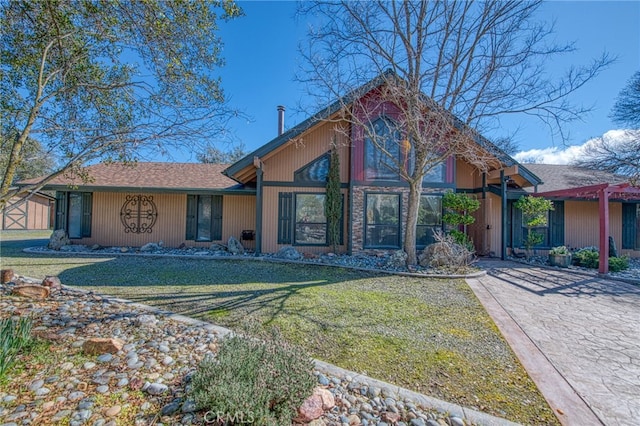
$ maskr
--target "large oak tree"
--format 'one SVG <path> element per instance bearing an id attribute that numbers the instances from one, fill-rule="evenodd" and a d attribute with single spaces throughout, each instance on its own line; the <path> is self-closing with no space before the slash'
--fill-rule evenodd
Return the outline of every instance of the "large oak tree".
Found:
<path id="1" fill-rule="evenodd" d="M 233 113 L 226 104 L 220 81 L 214 70 L 222 65 L 221 42 L 216 32 L 220 21 L 240 16 L 241 10 L 232 0 L 158 0 L 136 1 L 110 0 L 12 0 L 1 3 L 1 70 L 0 85 L 3 150 L 9 150 L 8 161 L 3 166 L 0 193 L 0 207 L 18 191 L 12 187 L 17 171 L 25 161 L 26 143 L 30 137 L 39 141 L 48 155 L 54 171 L 27 189 L 37 189 L 59 173 L 82 173 L 82 166 L 90 162 L 109 160 L 132 161 L 151 153 L 164 153 L 174 149 L 191 149 L 217 135 Z"/>
<path id="2" fill-rule="evenodd" d="M 562 125 L 582 116 L 589 109 L 569 102 L 570 95 L 599 73 L 611 61 L 605 54 L 585 66 L 570 68 L 564 76 L 549 75 L 544 66 L 559 56 L 575 49 L 571 44 L 554 44 L 552 26 L 537 18 L 540 1 L 493 1 L 483 2 L 461 1 L 380 1 L 362 2 L 340 1 L 317 1 L 302 4 L 301 12 L 314 17 L 316 23 L 312 28 L 308 45 L 300 48 L 305 60 L 299 79 L 308 84 L 310 93 L 323 103 L 336 98 L 344 100 L 344 118 L 387 157 L 386 165 L 394 170 L 409 188 L 404 245 L 409 264 L 416 264 L 416 226 L 424 176 L 451 156 L 463 157 L 483 170 L 500 166 L 491 158 L 495 151 L 487 141 L 482 150 L 469 141 L 479 139 L 473 129 L 485 130 L 497 125 L 499 118 L 507 114 L 527 114 L 537 116 L 554 131 L 562 134 Z M 389 137 L 379 138 L 372 123 L 390 103 L 395 111 L 388 111 L 393 117 L 392 124 L 400 136 L 400 147 L 389 147 Z M 342 97 L 378 75 L 379 90 L 359 101 Z"/>

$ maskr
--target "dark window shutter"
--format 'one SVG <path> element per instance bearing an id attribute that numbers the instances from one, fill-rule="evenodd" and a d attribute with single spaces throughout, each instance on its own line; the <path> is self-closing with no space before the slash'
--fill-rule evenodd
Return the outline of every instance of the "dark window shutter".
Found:
<path id="1" fill-rule="evenodd" d="M 523 222 L 522 217 L 523 215 L 521 210 L 514 207 L 512 209 L 512 242 L 513 248 L 519 248 L 523 246 L 523 240 L 526 229 L 523 228 Z"/>
<path id="2" fill-rule="evenodd" d="M 636 215 L 636 211 L 637 209 L 636 204 L 628 203 L 622 203 L 622 249 L 635 249 L 635 240 L 637 232 L 636 228 L 637 224 Z"/>
<path id="3" fill-rule="evenodd" d="M 185 240 L 195 240 L 196 230 L 196 223 L 197 201 L 197 196 L 193 195 L 187 195 L 187 200 L 186 223 L 186 229 Z"/>
<path id="4" fill-rule="evenodd" d="M 92 207 L 92 193 L 86 192 L 82 194 L 82 214 L 81 233 L 82 237 L 91 237 Z"/>
<path id="5" fill-rule="evenodd" d="M 550 240 L 550 247 L 560 246 L 564 245 L 565 236 L 564 231 L 564 201 L 554 201 L 554 210 L 549 212 Z"/>
<path id="6" fill-rule="evenodd" d="M 223 196 L 217 195 L 212 197 L 212 226 L 211 230 L 212 240 L 222 240 L 222 224 L 223 202 Z"/>
<path id="7" fill-rule="evenodd" d="M 56 208 L 55 223 L 54 227 L 56 230 L 61 229 L 66 231 L 67 227 L 67 192 L 58 191 L 56 194 Z"/>
<path id="8" fill-rule="evenodd" d="M 292 203 L 293 198 L 291 193 L 280 192 L 279 194 L 278 211 L 278 244 L 292 244 L 292 218 L 293 214 Z"/>

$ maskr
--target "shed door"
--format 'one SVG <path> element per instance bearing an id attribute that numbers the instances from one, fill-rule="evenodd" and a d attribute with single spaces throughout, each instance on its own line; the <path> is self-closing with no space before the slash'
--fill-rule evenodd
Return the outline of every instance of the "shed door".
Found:
<path id="1" fill-rule="evenodd" d="M 5 210 L 3 217 L 3 229 L 10 230 L 20 230 L 27 229 L 27 220 L 28 202 L 20 202 L 15 205 L 9 206 Z"/>

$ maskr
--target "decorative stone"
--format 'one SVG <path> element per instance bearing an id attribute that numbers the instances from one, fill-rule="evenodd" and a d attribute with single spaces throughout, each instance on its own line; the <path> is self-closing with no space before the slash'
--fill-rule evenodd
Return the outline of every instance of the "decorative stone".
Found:
<path id="1" fill-rule="evenodd" d="M 106 353 L 112 354 L 116 353 L 120 351 L 124 345 L 124 343 L 122 340 L 115 338 L 90 338 L 84 342 L 82 348 L 85 353 L 91 355 L 105 354 Z"/>
<path id="2" fill-rule="evenodd" d="M 303 258 L 302 254 L 295 249 L 294 247 L 290 246 L 287 246 L 283 247 L 276 253 L 274 257 L 281 259 L 290 260 L 299 260 Z"/>
<path id="3" fill-rule="evenodd" d="M 62 287 L 60 279 L 56 276 L 47 276 L 43 279 L 42 284 L 42 286 L 48 287 L 52 291 L 60 290 Z"/>
<path id="4" fill-rule="evenodd" d="M 60 229 L 54 231 L 51 236 L 48 244 L 48 248 L 55 250 L 60 250 L 64 246 L 72 244 L 65 230 Z"/>
<path id="5" fill-rule="evenodd" d="M 310 397 L 306 399 L 298 411 L 298 415 L 295 420 L 296 421 L 302 423 L 308 423 L 322 416 L 324 412 L 332 409 L 335 405 L 335 400 L 332 393 L 326 389 L 318 387 Z"/>
<path id="6" fill-rule="evenodd" d="M 104 412 L 105 416 L 110 417 L 114 417 L 118 415 L 121 411 L 122 407 L 118 405 L 116 405 L 109 408 Z"/>
<path id="7" fill-rule="evenodd" d="M 155 315 L 147 314 L 143 315 L 139 315 L 134 321 L 137 326 L 155 326 L 158 321 Z"/>
<path id="8" fill-rule="evenodd" d="M 235 237 L 231 236 L 228 241 L 227 248 L 228 246 L 228 250 L 231 254 L 238 255 L 244 254 L 245 250 L 242 244 Z"/>
<path id="9" fill-rule="evenodd" d="M 210 251 L 221 252 L 228 252 L 227 247 L 222 244 L 217 243 L 213 243 L 210 247 L 209 249 Z"/>
<path id="10" fill-rule="evenodd" d="M 157 251 L 161 249 L 162 248 L 159 244 L 151 242 L 142 246 L 140 249 L 141 252 L 146 252 Z"/>
<path id="11" fill-rule="evenodd" d="M 20 285 L 13 288 L 12 293 L 16 295 L 33 299 L 45 299 L 49 297 L 50 293 L 50 288 L 39 285 L 31 285 L 27 284 L 25 285 Z"/>
<path id="12" fill-rule="evenodd" d="M 11 269 L 4 269 L 0 270 L 0 284 L 4 284 L 13 281 L 14 275 L 14 271 Z"/>
<path id="13" fill-rule="evenodd" d="M 145 389 L 143 388 L 148 394 L 153 395 L 160 395 L 168 391 L 168 386 L 164 384 L 160 383 L 152 383 Z"/>
<path id="14" fill-rule="evenodd" d="M 385 265 L 386 268 L 390 268 L 395 269 L 402 268 L 406 266 L 406 261 L 408 256 L 407 253 L 402 250 L 397 250 L 392 253 L 390 257 L 386 260 Z"/>

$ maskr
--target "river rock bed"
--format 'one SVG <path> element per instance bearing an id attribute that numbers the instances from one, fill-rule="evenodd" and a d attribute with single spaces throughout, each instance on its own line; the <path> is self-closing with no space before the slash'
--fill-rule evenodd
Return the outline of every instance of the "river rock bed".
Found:
<path id="1" fill-rule="evenodd" d="M 97 294 L 64 287 L 41 301 L 12 295 L 13 283 L 0 285 L 0 318 L 29 317 L 33 319 L 33 335 L 50 343 L 49 354 L 43 359 L 20 358 L 14 367 L 13 382 L 0 387 L 0 424 L 4 426 L 58 424 L 104 426 L 129 425 L 189 425 L 218 424 L 212 416 L 197 409 L 186 393 L 191 376 L 204 356 L 215 356 L 218 343 L 227 331 L 207 323 L 180 319 L 169 313 Z M 314 426 L 384 426 L 389 425 L 434 426 L 469 425 L 460 418 L 435 410 L 417 406 L 410 401 L 395 399 L 391 390 L 359 383 L 349 376 L 335 377 L 316 371 L 319 386 L 331 392 L 336 405 L 325 410 L 321 417 L 308 423 Z M 94 354 L 87 353 L 87 342 L 93 339 L 112 340 L 120 342 L 113 350 Z"/>

